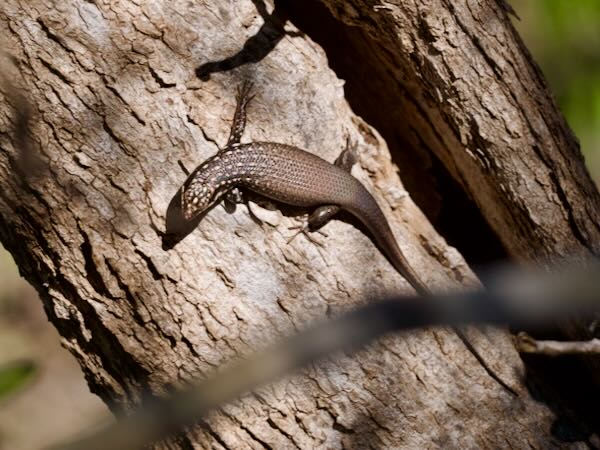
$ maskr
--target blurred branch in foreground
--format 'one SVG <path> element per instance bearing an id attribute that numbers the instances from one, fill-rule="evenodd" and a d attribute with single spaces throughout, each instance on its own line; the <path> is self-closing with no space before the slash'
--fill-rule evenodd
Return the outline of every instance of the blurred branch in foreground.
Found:
<path id="1" fill-rule="evenodd" d="M 198 421 L 207 412 L 265 383 L 327 355 L 343 350 L 354 351 L 387 333 L 434 325 L 457 325 L 467 323 L 507 324 L 519 328 L 543 326 L 579 314 L 600 313 L 600 265 L 594 261 L 586 270 L 569 270 L 543 274 L 534 272 L 498 271 L 487 281 L 488 291 L 445 294 L 426 298 L 421 297 L 389 298 L 352 311 L 336 319 L 313 327 L 271 348 L 221 371 L 209 379 L 179 392 L 168 398 L 152 398 L 138 411 L 91 436 L 58 448 L 63 450 L 138 449 Z"/>
<path id="2" fill-rule="evenodd" d="M 13 80 L 19 79 L 15 70 L 14 61 L 10 55 L 0 49 L 0 93 L 12 107 L 14 111 L 12 129 L 12 133 L 14 137 L 18 153 L 15 158 L 14 168 L 22 178 L 27 178 L 44 174 L 47 168 L 32 138 L 33 130 L 32 132 L 34 117 L 34 108 L 22 90 L 14 84 Z"/>

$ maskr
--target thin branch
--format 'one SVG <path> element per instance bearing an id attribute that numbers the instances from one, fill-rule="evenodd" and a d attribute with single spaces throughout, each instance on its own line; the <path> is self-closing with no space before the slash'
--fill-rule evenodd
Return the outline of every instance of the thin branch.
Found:
<path id="1" fill-rule="evenodd" d="M 555 321 L 576 313 L 600 312 L 600 266 L 593 263 L 591 269 L 583 271 L 571 271 L 547 275 L 524 275 L 504 271 L 489 281 L 490 290 L 427 297 L 392 298 L 357 309 L 331 321 L 313 327 L 271 348 L 221 371 L 211 378 L 176 394 L 169 398 L 150 398 L 143 407 L 122 420 L 101 430 L 93 436 L 59 448 L 63 450 L 139 449 L 199 420 L 207 412 L 241 395 L 323 357 L 342 350 L 355 351 L 386 333 L 434 325 L 457 325 L 465 323 L 482 322 L 494 324 L 511 324 L 519 327 L 534 326 Z"/>
<path id="2" fill-rule="evenodd" d="M 596 355 L 600 354 L 600 339 L 593 339 L 586 341 L 563 341 L 541 340 L 536 340 L 523 331 L 515 337 L 515 344 L 519 352 L 524 353 L 529 353 L 540 354 L 548 356 L 559 356 L 569 354 L 592 354 Z"/>

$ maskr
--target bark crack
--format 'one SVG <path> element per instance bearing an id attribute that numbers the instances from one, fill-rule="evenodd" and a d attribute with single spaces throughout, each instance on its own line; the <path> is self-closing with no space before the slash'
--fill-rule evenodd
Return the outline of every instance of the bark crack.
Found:
<path id="1" fill-rule="evenodd" d="M 171 88 L 176 86 L 176 83 L 169 83 L 164 81 L 160 76 L 153 68 L 149 63 L 148 68 L 150 73 L 152 77 L 158 85 L 162 88 Z"/>
<path id="2" fill-rule="evenodd" d="M 116 297 L 109 290 L 97 268 L 93 255 L 93 250 L 88 234 L 82 229 L 79 223 L 77 225 L 79 232 L 82 237 L 83 241 L 80 245 L 80 249 L 85 263 L 85 267 L 86 277 L 90 284 L 97 293 L 115 301 Z"/>
<path id="3" fill-rule="evenodd" d="M 146 126 L 146 120 L 142 119 L 132 106 L 128 103 L 114 86 L 112 86 L 105 78 L 105 84 L 106 88 L 112 92 L 124 105 L 127 109 L 127 110 L 136 121 L 142 126 Z"/>
<path id="4" fill-rule="evenodd" d="M 230 448 L 217 432 L 213 430 L 213 429 L 207 421 L 201 421 L 200 424 L 202 428 L 203 429 L 220 445 L 226 450 L 230 450 Z"/>
<path id="5" fill-rule="evenodd" d="M 286 437 L 290 442 L 293 446 L 295 448 L 299 449 L 300 447 L 295 441 L 294 437 L 288 432 L 285 430 L 281 428 L 273 421 L 271 417 L 268 417 L 266 421 L 266 422 L 272 429 Z"/>
<path id="6" fill-rule="evenodd" d="M 73 85 L 72 81 L 68 79 L 66 75 L 65 75 L 44 58 L 40 56 L 38 59 L 49 71 L 63 82 L 68 85 L 71 86 Z M 67 106 L 67 110 L 71 111 L 69 109 Z"/>

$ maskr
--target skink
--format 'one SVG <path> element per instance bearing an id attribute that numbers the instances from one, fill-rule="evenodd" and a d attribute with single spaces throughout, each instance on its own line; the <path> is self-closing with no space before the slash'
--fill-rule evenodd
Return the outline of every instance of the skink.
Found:
<path id="1" fill-rule="evenodd" d="M 244 128 L 246 117 L 245 109 L 250 98 L 249 85 L 244 84 L 238 93 L 238 101 L 230 138 L 226 147 L 205 161 L 191 173 L 181 189 L 182 209 L 185 220 L 190 220 L 210 207 L 234 188 L 241 188 L 282 203 L 305 208 L 319 208 L 308 218 L 308 224 L 311 229 L 319 228 L 341 208 L 351 213 L 365 225 L 397 271 L 421 294 L 427 294 L 428 290 L 413 271 L 399 248 L 386 218 L 373 196 L 350 172 L 354 155 L 343 153 L 334 165 L 313 154 L 293 146 L 270 142 L 239 143 Z M 345 152 L 352 152 L 347 148 Z"/>
<path id="2" fill-rule="evenodd" d="M 414 272 L 399 247 L 384 214 L 374 198 L 364 186 L 349 173 L 356 156 L 347 148 L 333 164 L 313 154 L 293 146 L 270 142 L 256 142 L 241 144 L 240 140 L 245 127 L 247 103 L 254 97 L 250 94 L 251 85 L 245 82 L 238 91 L 236 111 L 227 145 L 215 155 L 205 161 L 191 173 L 181 189 L 181 206 L 184 218 L 190 221 L 236 189 L 248 190 L 267 198 L 290 205 L 307 208 L 317 208 L 308 218 L 308 228 L 312 230 L 321 227 L 341 209 L 348 211 L 360 220 L 368 229 L 393 266 L 412 286 L 421 295 L 429 295 L 431 291 Z M 459 328 L 452 328 L 489 375 L 513 395 L 519 395 L 493 371 Z"/>

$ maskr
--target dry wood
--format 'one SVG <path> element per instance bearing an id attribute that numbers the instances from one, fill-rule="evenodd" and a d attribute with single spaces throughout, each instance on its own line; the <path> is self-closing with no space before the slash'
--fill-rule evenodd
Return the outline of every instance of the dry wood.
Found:
<path id="1" fill-rule="evenodd" d="M 417 2 L 385 1 L 379 9 L 364 0 L 323 0 L 336 17 L 350 25 L 355 34 L 349 51 L 355 51 L 369 69 L 367 79 L 364 72 L 356 71 L 353 76 L 362 78 L 363 96 L 379 107 L 366 109 L 388 115 L 385 123 L 411 144 L 410 151 L 420 152 L 428 159 L 435 155 L 470 196 L 512 257 L 522 261 L 544 262 L 563 256 L 597 254 L 600 248 L 600 196 L 584 165 L 577 140 L 560 113 L 541 73 L 531 58 L 511 23 L 504 1 L 462 1 L 432 0 Z M 370 46 L 370 52 L 360 51 L 366 45 Z M 394 87 L 381 90 L 382 85 Z"/>
<path id="2" fill-rule="evenodd" d="M 512 25 L 510 15 L 514 13 L 505 0 L 430 0 L 418 2 L 386 1 L 377 7 L 364 0 L 322 0 L 342 25 L 336 30 L 344 35 L 346 54 L 352 54 L 367 70 L 344 70 L 347 57 L 338 57 L 340 69 L 353 87 L 353 106 L 381 132 L 400 166 L 403 180 L 421 207 L 440 227 L 459 231 L 453 237 L 480 256 L 488 252 L 498 257 L 498 249 L 493 249 L 493 237 L 486 234 L 485 223 L 476 223 L 480 212 L 512 260 L 543 265 L 566 257 L 586 259 L 600 251 L 600 195 L 585 166 L 578 142 L 558 108 L 543 76 Z M 476 206 L 476 215 L 444 190 L 448 184 L 432 178 L 432 173 L 439 172 L 439 161 Z M 576 341 L 600 336 L 595 317 L 586 322 L 562 324 L 565 334 Z M 596 380 L 600 384 L 600 362 L 594 357 L 588 361 Z M 304 15 L 295 10 L 299 21 Z"/>
<path id="3" fill-rule="evenodd" d="M 532 353 L 550 356 L 558 356 L 570 354 L 589 354 L 596 355 L 600 354 L 600 339 L 593 339 L 586 341 L 564 341 L 542 340 L 537 340 L 525 333 L 521 332 L 516 337 L 516 345 L 519 351 L 523 353 Z"/>

